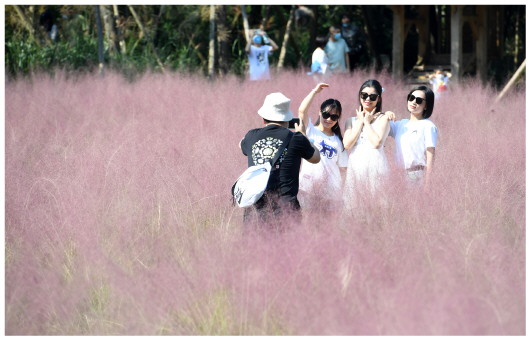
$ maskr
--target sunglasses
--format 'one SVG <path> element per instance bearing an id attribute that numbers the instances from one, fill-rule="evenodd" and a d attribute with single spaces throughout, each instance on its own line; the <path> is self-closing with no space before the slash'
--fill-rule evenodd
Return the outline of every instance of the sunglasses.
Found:
<path id="1" fill-rule="evenodd" d="M 408 101 L 414 102 L 412 101 L 416 100 L 417 105 L 421 105 L 425 99 L 420 97 L 416 97 L 413 95 L 411 93 L 408 97 Z"/>
<path id="2" fill-rule="evenodd" d="M 373 101 L 377 100 L 377 99 L 379 95 L 374 93 L 375 94 L 370 94 L 363 92 L 362 91 L 361 95 L 360 95 L 363 100 L 366 100 L 368 98 L 371 100 L 369 101 Z"/>
<path id="3" fill-rule="evenodd" d="M 329 118 L 333 121 L 337 121 L 340 117 L 339 115 L 333 114 L 328 113 L 328 112 L 323 111 L 322 110 L 321 115 L 323 119 L 327 119 Z"/>

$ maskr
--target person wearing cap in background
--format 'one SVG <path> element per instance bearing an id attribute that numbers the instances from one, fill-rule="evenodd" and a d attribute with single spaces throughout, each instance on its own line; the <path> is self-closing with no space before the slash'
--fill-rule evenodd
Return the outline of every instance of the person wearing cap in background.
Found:
<path id="1" fill-rule="evenodd" d="M 266 80 L 270 79 L 269 64 L 269 55 L 278 48 L 277 44 L 269 37 L 266 34 L 263 30 L 256 30 L 251 40 L 247 44 L 245 50 L 247 54 L 249 62 L 249 72 L 250 80 Z M 265 44 L 266 41 L 269 44 Z"/>
<path id="2" fill-rule="evenodd" d="M 305 137 L 305 127 L 295 124 L 295 132 L 290 131 L 288 127 L 293 115 L 290 109 L 291 100 L 281 93 L 277 92 L 267 95 L 262 106 L 257 112 L 263 118 L 264 127 L 250 130 L 240 142 L 240 147 L 243 153 L 248 159 L 248 166 L 262 164 L 271 160 L 282 144 L 287 143 L 282 155 L 272 167 L 271 173 L 265 193 L 255 204 L 244 211 L 244 224 L 258 223 L 273 226 L 281 221 L 277 217 L 288 215 L 295 218 L 299 218 L 300 205 L 297 197 L 299 186 L 299 172 L 302 158 L 312 163 L 318 163 L 320 159 L 320 150 Z"/>

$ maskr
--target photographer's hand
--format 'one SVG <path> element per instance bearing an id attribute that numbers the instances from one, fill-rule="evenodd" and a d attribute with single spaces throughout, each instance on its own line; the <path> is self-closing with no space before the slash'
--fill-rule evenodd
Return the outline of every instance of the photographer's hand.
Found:
<path id="1" fill-rule="evenodd" d="M 301 123 L 295 123 L 295 132 L 299 132 L 303 134 L 303 135 L 307 137 L 306 134 L 306 128 L 304 123 L 301 119 L 300 122 Z"/>

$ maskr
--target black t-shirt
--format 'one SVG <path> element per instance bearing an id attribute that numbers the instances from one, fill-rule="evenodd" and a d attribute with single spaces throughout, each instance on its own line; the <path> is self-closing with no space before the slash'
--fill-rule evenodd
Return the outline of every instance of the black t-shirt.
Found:
<path id="1" fill-rule="evenodd" d="M 281 195 L 289 199 L 295 199 L 297 195 L 299 187 L 299 172 L 301 164 L 301 158 L 308 159 L 312 157 L 314 153 L 314 149 L 308 139 L 301 133 L 295 132 L 283 154 L 272 168 L 271 175 L 267 186 L 267 190 L 275 190 L 279 189 Z M 251 130 L 246 134 L 241 143 L 242 153 L 248 157 L 248 166 L 267 163 L 272 159 L 279 148 L 286 140 L 288 129 L 277 125 L 272 124 L 261 128 Z"/>

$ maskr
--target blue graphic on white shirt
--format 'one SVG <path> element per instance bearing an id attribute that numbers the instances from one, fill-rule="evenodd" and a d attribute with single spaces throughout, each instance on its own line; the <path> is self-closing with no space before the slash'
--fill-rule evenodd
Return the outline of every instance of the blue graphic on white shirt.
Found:
<path id="1" fill-rule="evenodd" d="M 325 156 L 329 159 L 331 159 L 338 153 L 337 149 L 325 143 L 325 140 L 321 140 L 321 141 L 319 144 L 321 148 L 320 149 L 320 153 Z"/>

